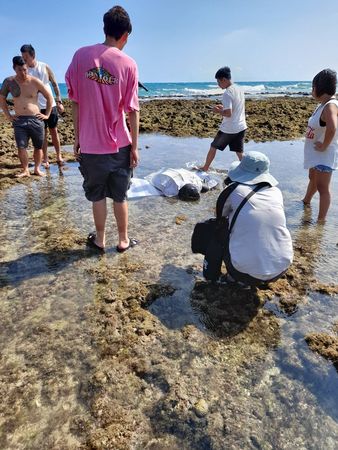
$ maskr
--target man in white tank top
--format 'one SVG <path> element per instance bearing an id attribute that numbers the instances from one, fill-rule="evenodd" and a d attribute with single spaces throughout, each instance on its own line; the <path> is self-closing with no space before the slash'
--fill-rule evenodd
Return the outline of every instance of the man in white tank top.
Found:
<path id="1" fill-rule="evenodd" d="M 36 60 L 34 48 L 29 44 L 27 44 L 22 46 L 20 50 L 23 58 L 28 66 L 28 74 L 41 80 L 52 96 L 52 90 L 50 84 L 51 82 L 56 97 L 56 101 L 53 99 L 52 111 L 49 117 L 45 122 L 45 137 L 43 147 L 43 164 L 47 170 L 49 165 L 47 149 L 48 143 L 48 137 L 47 128 L 48 128 L 51 136 L 52 142 L 56 152 L 56 158 L 58 166 L 62 166 L 64 163 L 61 152 L 60 141 L 57 128 L 58 118 L 58 113 L 62 114 L 64 111 L 59 88 L 54 75 L 50 67 L 45 63 Z M 40 111 L 44 114 L 46 107 L 46 99 L 39 93 L 38 103 L 39 102 Z"/>

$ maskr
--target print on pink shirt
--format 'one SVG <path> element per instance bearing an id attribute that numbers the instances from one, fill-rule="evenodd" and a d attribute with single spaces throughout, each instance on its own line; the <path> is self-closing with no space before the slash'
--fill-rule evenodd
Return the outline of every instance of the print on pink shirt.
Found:
<path id="1" fill-rule="evenodd" d="M 95 67 L 86 72 L 86 77 L 91 80 L 95 81 L 101 84 L 112 85 L 116 84 L 118 83 L 118 79 L 110 74 L 108 71 L 101 67 Z"/>

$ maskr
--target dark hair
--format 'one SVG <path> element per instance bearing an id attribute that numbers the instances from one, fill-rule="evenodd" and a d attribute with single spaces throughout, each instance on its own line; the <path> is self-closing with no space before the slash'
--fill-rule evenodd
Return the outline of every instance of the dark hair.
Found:
<path id="1" fill-rule="evenodd" d="M 22 45 L 20 49 L 20 52 L 24 53 L 28 53 L 31 57 L 35 57 L 35 50 L 31 44 L 24 44 L 26 45 Z"/>
<path id="2" fill-rule="evenodd" d="M 337 73 L 333 70 L 329 69 L 325 69 L 320 72 L 313 78 L 312 85 L 316 92 L 315 93 L 318 98 L 325 94 L 332 96 L 336 93 L 337 77 Z"/>
<path id="3" fill-rule="evenodd" d="M 220 79 L 224 78 L 230 80 L 231 78 L 231 71 L 229 67 L 226 66 L 221 68 L 216 72 L 215 77 L 216 79 Z"/>
<path id="4" fill-rule="evenodd" d="M 13 65 L 13 69 L 16 66 L 22 66 L 26 64 L 23 58 L 21 57 L 23 56 L 16 56 L 12 58 Z"/>
<path id="5" fill-rule="evenodd" d="M 200 195 L 199 191 L 196 186 L 190 183 L 187 183 L 181 187 L 178 193 L 178 195 L 179 199 L 187 201 L 194 201 L 199 199 Z"/>
<path id="6" fill-rule="evenodd" d="M 120 6 L 115 6 L 105 13 L 103 17 L 104 27 L 104 32 L 106 36 L 109 36 L 119 40 L 125 32 L 131 33 L 132 27 L 128 13 Z"/>

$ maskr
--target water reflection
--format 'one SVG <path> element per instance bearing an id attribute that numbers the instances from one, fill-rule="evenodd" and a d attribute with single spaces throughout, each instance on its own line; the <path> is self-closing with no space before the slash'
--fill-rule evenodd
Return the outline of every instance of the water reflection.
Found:
<path id="1" fill-rule="evenodd" d="M 272 162 L 272 173 L 280 179 L 289 223 L 298 255 L 297 266 L 287 281 L 294 290 L 287 291 L 281 283 L 280 292 L 262 300 L 255 291 L 244 292 L 227 285 L 213 286 L 201 280 L 202 257 L 190 253 L 190 236 L 195 223 L 212 215 L 217 192 L 205 193 L 197 204 L 185 204 L 176 200 L 148 198 L 130 202 L 130 227 L 142 244 L 121 256 L 111 252 L 100 258 L 85 249 L 85 237 L 92 228 L 90 205 L 84 199 L 76 163 L 70 164 L 61 177 L 52 167 L 51 175 L 36 183 L 18 186 L 2 193 L 1 223 L 0 306 L 0 385 L 3 407 L 0 448 L 90 448 L 84 441 L 86 433 L 98 433 L 91 446 L 97 448 L 113 428 L 127 433 L 136 448 L 217 448 L 276 448 L 292 448 L 296 435 L 298 447 L 334 449 L 338 420 L 336 399 L 338 376 L 331 363 L 309 350 L 304 338 L 308 332 L 328 330 L 338 313 L 336 297 L 316 292 L 320 282 L 335 281 L 337 262 L 335 226 L 338 208 L 333 203 L 327 225 L 320 227 L 313 223 L 311 210 L 303 210 L 300 199 L 307 181 L 305 173 L 299 175 L 301 144 L 266 143 L 256 148 L 268 154 Z M 168 138 L 159 136 L 143 136 L 140 143 L 151 148 L 142 150 L 139 177 L 162 167 L 183 167 L 187 161 L 203 159 L 209 140 Z M 162 295 L 145 297 L 146 311 L 139 306 L 147 283 L 169 287 L 158 291 Z M 233 158 L 229 152 L 223 153 L 215 163 L 217 169 L 227 167 Z M 196 412 L 194 406 L 201 396 L 209 405 L 208 413 Z M 108 224 L 108 242 L 115 242 L 116 229 Z M 175 220 L 178 215 L 186 217 L 178 226 Z M 334 195 L 338 195 L 337 183 L 333 182 Z M 76 434 L 71 426 L 77 417 Z M 256 149 L 254 142 L 247 149 Z"/>
<path id="2" fill-rule="evenodd" d="M 243 290 L 233 286 L 201 282 L 197 282 L 191 294 L 191 305 L 195 312 L 199 314 L 201 321 L 209 332 L 216 337 L 224 338 L 234 336 L 247 328 L 249 324 L 257 315 L 261 303 L 255 290 Z"/>

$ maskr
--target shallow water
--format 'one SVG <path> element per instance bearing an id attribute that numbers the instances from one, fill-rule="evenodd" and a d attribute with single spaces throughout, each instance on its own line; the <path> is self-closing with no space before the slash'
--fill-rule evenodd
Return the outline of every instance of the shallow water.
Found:
<path id="1" fill-rule="evenodd" d="M 69 164 L 61 176 L 53 166 L 47 179 L 27 185 L 18 185 L 1 194 L 0 264 L 0 322 L 0 393 L 3 400 L 0 415 L 0 448 L 17 449 L 54 448 L 174 448 L 218 449 L 225 448 L 335 449 L 338 436 L 338 375 L 332 363 L 310 351 L 304 339 L 307 333 L 316 331 L 329 332 L 338 315 L 337 298 L 309 291 L 291 314 L 282 310 L 275 299 L 266 302 L 263 308 L 235 296 L 231 302 L 218 305 L 212 289 L 201 282 L 202 257 L 190 253 L 190 233 L 196 221 L 211 217 L 218 191 L 204 193 L 198 203 L 185 203 L 178 200 L 159 197 L 130 200 L 130 235 L 140 239 L 140 245 L 124 255 L 118 255 L 114 249 L 117 228 L 109 216 L 107 255 L 102 258 L 85 249 L 81 243 L 55 247 L 58 237 L 66 232 L 86 236 L 93 226 L 90 205 L 84 198 L 77 164 Z M 88 443 L 78 430 L 74 431 L 74 418 L 83 417 L 92 420 L 89 407 L 93 389 L 89 379 L 102 362 L 97 348 L 100 344 L 87 311 L 88 307 L 101 309 L 98 292 L 100 285 L 91 274 L 105 267 L 120 270 L 128 262 L 141 266 L 130 279 L 172 286 L 175 292 L 150 301 L 147 308 L 158 324 L 160 336 L 146 352 L 162 364 L 162 378 L 168 381 L 157 384 L 153 381 L 140 397 L 138 406 L 130 396 L 126 382 L 126 395 L 121 404 L 140 420 L 141 425 L 129 443 L 117 447 Z M 313 263 L 313 276 L 323 283 L 335 282 L 338 264 L 336 225 L 338 217 L 338 206 L 334 199 L 325 227 L 314 224 L 318 205 L 315 198 L 313 209 L 304 211 L 300 199 L 306 188 L 306 174 L 302 167 L 302 141 L 247 144 L 246 149 L 264 151 L 271 158 L 271 171 L 278 180 L 283 191 L 288 223 L 296 246 L 311 241 L 311 250 L 307 256 Z M 186 163 L 202 162 L 211 139 L 180 138 L 152 135 L 141 135 L 141 164 L 135 175 L 142 177 L 162 167 L 185 167 Z M 208 416 L 197 419 L 182 410 L 167 410 L 172 402 L 192 404 L 201 396 L 209 404 Z M 218 153 L 214 165 L 220 177 L 234 158 L 229 152 Z M 334 175 L 332 184 L 333 198 L 338 199 L 338 180 Z M 241 300 L 248 315 L 241 316 Z M 201 292 L 210 302 L 201 302 Z M 180 225 L 175 222 L 178 215 L 181 219 Z"/>

